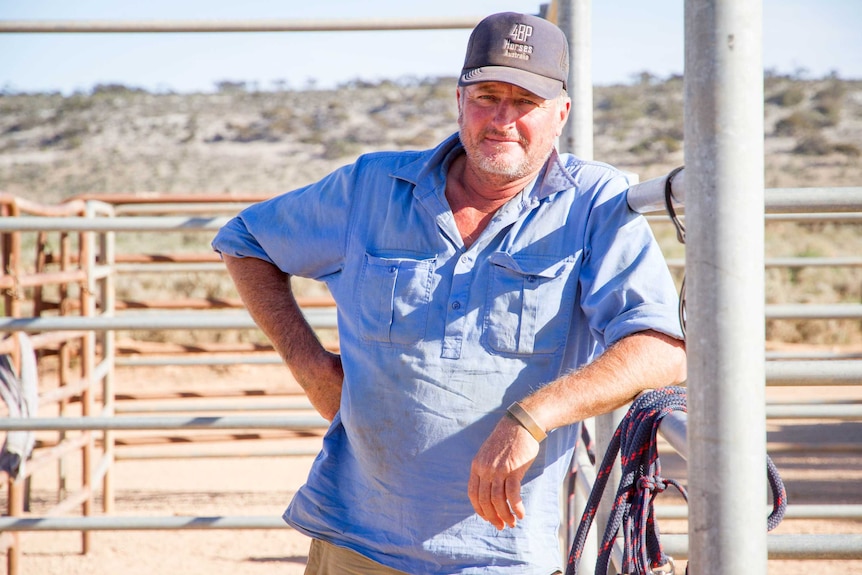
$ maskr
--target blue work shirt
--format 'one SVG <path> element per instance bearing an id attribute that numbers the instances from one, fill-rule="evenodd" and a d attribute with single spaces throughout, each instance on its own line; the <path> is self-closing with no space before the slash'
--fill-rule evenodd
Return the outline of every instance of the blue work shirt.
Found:
<path id="1" fill-rule="evenodd" d="M 471 461 L 511 403 L 590 361 L 611 343 L 636 332 L 654 330 L 680 338 L 676 291 L 664 260 L 645 220 L 626 206 L 627 178 L 610 166 L 554 152 L 534 182 L 501 208 L 471 247 L 466 250 L 444 194 L 448 167 L 463 150 L 456 134 L 431 151 L 370 153 L 311 185 L 247 208 L 220 230 L 213 243 L 215 250 L 232 256 L 261 258 L 289 274 L 325 281 L 336 302 L 344 381 L 340 410 L 326 434 L 305 485 L 300 488 L 283 516 L 287 522 L 301 532 L 354 550 L 378 562 L 415 575 L 474 574 L 548 575 L 563 564 L 558 535 L 562 481 L 570 464 L 576 425 L 552 430 L 523 481 L 522 493 L 527 515 L 514 529 L 498 530 L 476 515 L 466 494 Z"/>

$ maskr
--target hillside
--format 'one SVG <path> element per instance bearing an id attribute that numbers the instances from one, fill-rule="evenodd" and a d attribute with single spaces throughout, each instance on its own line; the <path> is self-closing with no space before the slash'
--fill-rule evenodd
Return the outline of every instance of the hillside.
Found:
<path id="1" fill-rule="evenodd" d="M 456 130 L 455 80 L 445 78 L 407 83 L 351 84 L 332 91 L 248 91 L 242 83 L 224 83 L 214 94 L 155 94 L 116 85 L 97 86 L 90 92 L 65 97 L 58 94 L 0 94 L 0 190 L 51 204 L 84 192 L 279 192 L 307 183 L 368 150 L 426 148 Z M 773 75 L 766 79 L 766 186 L 789 187 L 860 185 L 862 175 L 862 82 L 836 79 L 803 80 Z M 595 88 L 595 157 L 638 174 L 645 180 L 682 163 L 683 107 L 682 78 L 676 77 L 661 80 L 645 73 L 636 84 Z"/>
<path id="2" fill-rule="evenodd" d="M 307 184 L 368 150 L 429 148 L 456 130 L 455 81 L 452 77 L 408 82 L 354 83 L 329 91 L 254 91 L 241 83 L 223 82 L 216 93 L 198 94 L 151 93 L 119 85 L 98 85 L 89 92 L 70 95 L 0 93 L 0 191 L 51 204 L 85 193 L 141 192 L 184 193 L 279 193 Z M 765 79 L 765 175 L 767 187 L 862 186 L 862 82 L 836 78 L 806 79 L 770 74 Z M 595 88 L 595 157 L 649 179 L 683 163 L 683 83 L 680 77 L 661 79 L 645 73 L 633 84 Z M 862 268 L 803 268 L 767 270 L 767 298 L 770 303 L 862 302 Z M 769 224 L 767 231 L 767 256 L 858 256 L 862 251 L 862 224 Z M 858 321 L 769 322 L 769 337 L 780 341 L 831 344 L 862 343 L 862 328 Z M 193 281 L 177 279 L 178 297 L 226 297 L 231 287 L 220 281 Z M 683 255 L 671 231 L 659 237 L 671 258 Z M 153 281 L 153 290 L 162 290 L 161 279 Z"/>

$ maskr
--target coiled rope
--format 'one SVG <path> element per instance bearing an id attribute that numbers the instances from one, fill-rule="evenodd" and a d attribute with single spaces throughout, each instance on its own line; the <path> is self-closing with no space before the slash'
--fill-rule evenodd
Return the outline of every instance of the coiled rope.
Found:
<path id="1" fill-rule="evenodd" d="M 577 575 L 578 567 L 587 537 L 618 452 L 621 460 L 622 476 L 599 550 L 595 574 L 606 575 L 616 535 L 622 527 L 624 539 L 624 553 L 621 573 L 632 575 L 647 575 L 673 572 L 672 559 L 663 552 L 659 539 L 659 530 L 655 519 L 653 505 L 655 497 L 669 486 L 676 487 L 687 501 L 686 489 L 676 481 L 662 477 L 660 461 L 657 450 L 657 434 L 662 418 L 674 411 L 687 412 L 685 388 L 670 386 L 639 395 L 617 428 L 605 454 L 573 542 L 567 565 L 566 575 Z M 772 530 L 782 521 L 786 507 L 786 494 L 783 483 L 773 462 L 767 455 L 767 473 L 773 496 L 773 509 L 767 520 L 767 529 Z"/>

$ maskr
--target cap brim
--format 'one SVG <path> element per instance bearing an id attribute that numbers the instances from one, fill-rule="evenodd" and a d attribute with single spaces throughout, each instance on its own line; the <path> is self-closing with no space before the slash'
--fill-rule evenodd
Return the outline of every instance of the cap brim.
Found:
<path id="1" fill-rule="evenodd" d="M 461 75 L 459 82 L 460 86 L 493 81 L 509 83 L 520 87 L 533 93 L 546 100 L 557 98 L 562 92 L 564 86 L 562 81 L 535 74 L 521 69 L 499 66 L 485 66 L 468 71 Z"/>

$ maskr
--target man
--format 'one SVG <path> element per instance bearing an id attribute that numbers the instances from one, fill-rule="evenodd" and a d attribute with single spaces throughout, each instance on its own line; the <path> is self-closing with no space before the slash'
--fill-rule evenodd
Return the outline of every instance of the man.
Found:
<path id="1" fill-rule="evenodd" d="M 283 357 L 315 408 L 332 423 L 308 478 L 284 514 L 285 521 L 312 538 L 307 574 L 552 574 L 563 563 L 558 538 L 560 488 L 571 457 L 577 422 L 624 405 L 642 390 L 681 382 L 685 368 L 674 286 L 646 222 L 626 207 L 626 177 L 609 166 L 555 153 L 554 142 L 569 115 L 570 101 L 564 92 L 568 65 L 567 42 L 558 27 L 535 16 L 505 13 L 488 16 L 472 33 L 458 89 L 459 132 L 430 151 L 368 154 L 314 184 L 248 208 L 224 227 L 214 241 L 249 311 Z M 341 355 L 326 352 L 304 320 L 291 293 L 289 278 L 294 275 L 315 278 L 327 283 L 337 305 Z"/>

